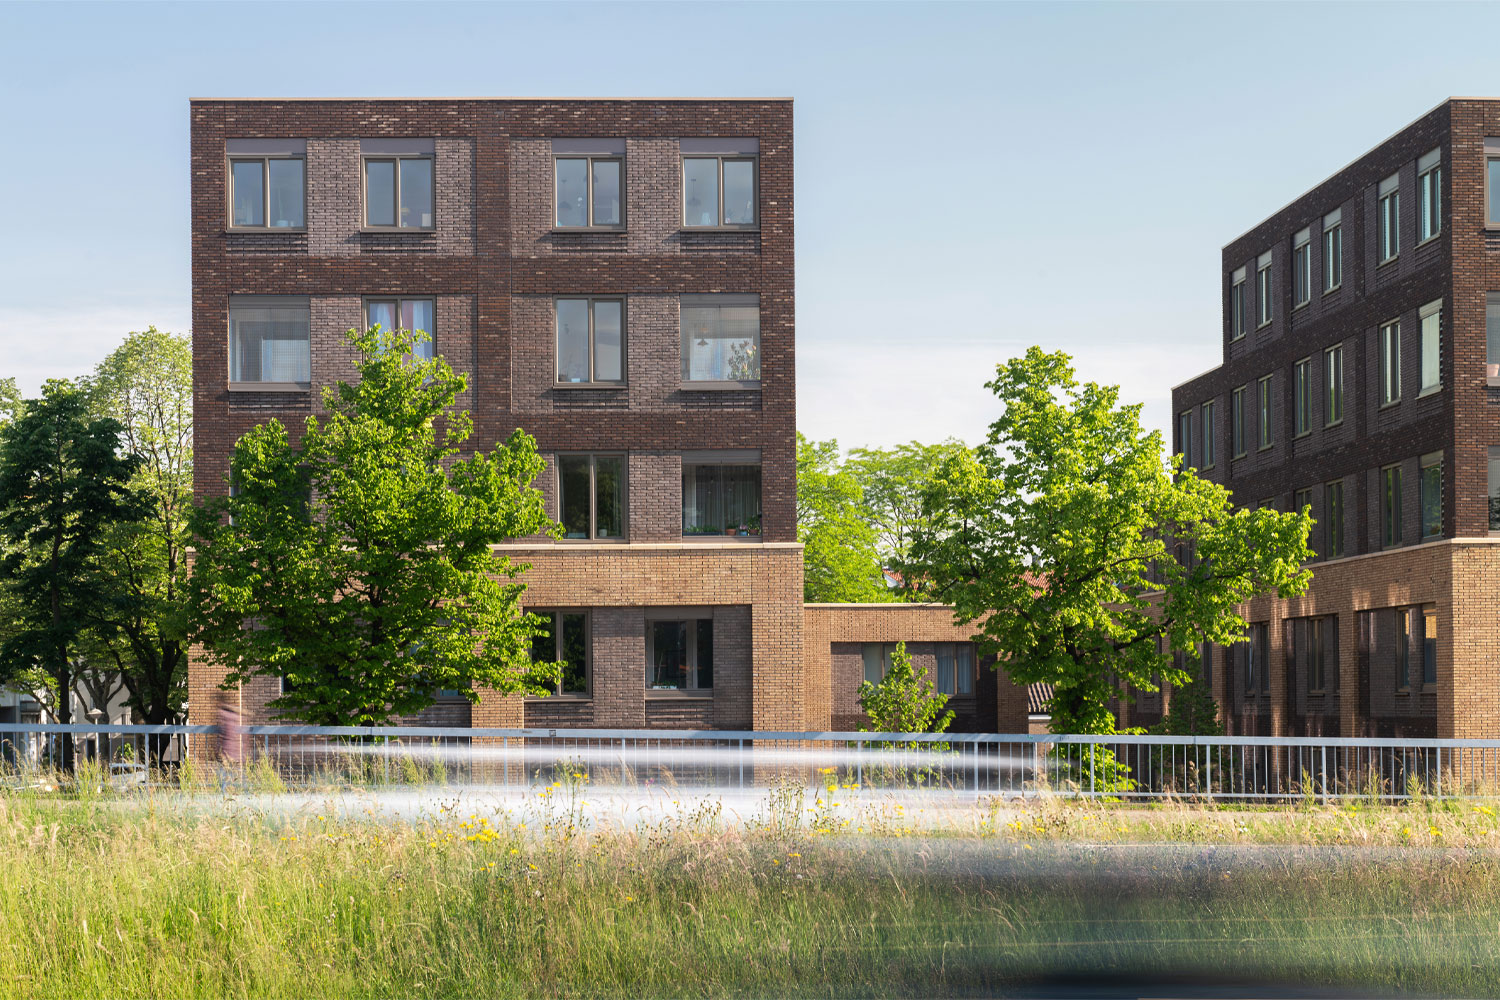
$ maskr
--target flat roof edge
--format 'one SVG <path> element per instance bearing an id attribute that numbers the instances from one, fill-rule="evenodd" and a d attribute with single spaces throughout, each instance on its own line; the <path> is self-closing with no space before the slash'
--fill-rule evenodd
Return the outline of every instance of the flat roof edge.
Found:
<path id="1" fill-rule="evenodd" d="M 1190 377 L 1172 386 L 1170 390 L 1174 391 L 1187 385 L 1224 367 L 1223 361 Z"/>
<path id="2" fill-rule="evenodd" d="M 793 102 L 795 98 L 788 96 L 749 97 L 701 97 L 591 96 L 468 96 L 406 96 L 322 97 L 189 97 L 189 103 L 341 103 L 364 102 L 451 102 L 455 101 L 528 103 L 561 101 L 717 103 L 728 102 Z"/>

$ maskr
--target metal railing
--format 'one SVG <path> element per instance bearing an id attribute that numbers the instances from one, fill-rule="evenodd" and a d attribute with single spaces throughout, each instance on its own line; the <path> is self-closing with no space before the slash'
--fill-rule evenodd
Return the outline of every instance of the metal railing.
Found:
<path id="1" fill-rule="evenodd" d="M 1114 736 L 661 730 L 251 726 L 222 734 L 215 726 L 168 726 L 0 724 L 0 770 L 15 777 L 61 767 L 69 740 L 74 760 L 104 763 L 124 783 L 177 785 L 186 762 L 198 774 L 257 776 L 269 784 L 300 787 L 459 784 L 531 786 L 578 779 L 598 786 L 752 788 L 792 782 L 860 789 L 942 790 L 984 795 L 1025 796 L 1044 794 L 1126 800 L 1194 799 L 1202 801 L 1399 800 L 1420 796 L 1487 796 L 1500 794 L 1500 740 L 1398 740 L 1351 738 Z"/>

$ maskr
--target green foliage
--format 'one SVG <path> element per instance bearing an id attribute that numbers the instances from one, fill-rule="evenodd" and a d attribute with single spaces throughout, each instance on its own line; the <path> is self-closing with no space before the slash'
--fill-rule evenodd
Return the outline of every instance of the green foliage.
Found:
<path id="1" fill-rule="evenodd" d="M 120 421 L 122 447 L 142 460 L 132 485 L 150 504 L 150 515 L 142 520 L 108 525 L 100 562 L 120 582 L 113 601 L 100 607 L 93 631 L 102 647 L 97 660 L 115 666 L 136 717 L 149 725 L 180 721 L 185 712 L 187 659 L 181 636 L 185 623 L 186 554 L 190 539 L 188 522 L 193 500 L 192 352 L 188 338 L 150 329 L 133 333 L 98 366 L 87 388 L 94 413 Z"/>
<path id="2" fill-rule="evenodd" d="M 532 481 L 544 468 L 533 439 L 519 431 L 492 451 L 458 456 L 473 427 L 469 413 L 450 409 L 467 382 L 443 361 L 412 358 L 410 335 L 376 328 L 348 333 L 359 354 L 359 381 L 324 391 L 325 420 L 309 417 L 300 444 L 275 420 L 254 428 L 237 442 L 230 462 L 236 495 L 206 503 L 192 523 L 200 545 L 190 589 L 195 617 L 193 636 L 227 672 L 225 686 L 241 685 L 257 675 L 283 678 L 283 694 L 269 704 L 282 715 L 317 724 L 375 724 L 428 707 L 440 689 L 457 689 L 476 701 L 476 684 L 506 693 L 535 692 L 556 681 L 558 666 L 531 663 L 531 641 L 543 622 L 520 609 L 524 585 L 516 579 L 527 567 L 491 550 L 499 542 L 554 530 Z"/>
<path id="3" fill-rule="evenodd" d="M 804 599 L 809 602 L 875 602 L 891 600 L 876 549 L 875 533 L 866 516 L 858 481 L 839 465 L 839 451 L 836 441 L 812 442 L 799 433 L 797 437 L 797 495 L 798 539 L 804 543 Z"/>
<path id="4" fill-rule="evenodd" d="M 981 448 L 950 454 L 924 494 L 923 513 L 930 523 L 918 529 L 912 545 L 912 571 L 931 583 L 934 596 L 954 603 L 959 622 L 976 623 L 981 648 L 998 654 L 1013 682 L 1053 684 L 1051 711 L 1055 732 L 1112 733 L 1116 722 L 1106 706 L 1122 684 L 1153 691 L 1160 680 L 1184 684 L 1188 675 L 1173 666 L 1172 650 L 1190 650 L 1203 641 L 1226 645 L 1243 640 L 1246 625 L 1235 606 L 1266 590 L 1286 599 L 1307 589 L 1309 514 L 1235 509 L 1226 490 L 1162 460 L 1161 434 L 1141 430 L 1139 405 L 1118 405 L 1119 388 L 1076 381 L 1068 356 L 1032 347 L 1025 356 L 1000 365 L 987 386 L 1005 407 Z"/>
<path id="5" fill-rule="evenodd" d="M 146 502 L 130 487 L 142 464 L 136 456 L 120 453 L 121 424 L 110 418 L 91 418 L 85 393 L 65 380 L 48 381 L 41 399 L 27 401 L 20 416 L 0 429 L 0 586 L 6 595 L 9 621 L 0 646 L 0 683 L 36 670 L 47 677 L 56 693 L 56 716 L 61 723 L 70 721 L 69 700 L 80 646 L 101 608 L 120 598 L 120 582 L 99 560 L 112 525 L 134 521 L 145 515 Z"/>
<path id="6" fill-rule="evenodd" d="M 944 711 L 949 696 L 937 693 L 934 684 L 926 675 L 915 670 L 904 643 L 898 643 L 891 657 L 891 665 L 878 685 L 864 679 L 859 687 L 857 695 L 860 706 L 869 718 L 873 732 L 913 733 L 946 731 L 954 716 L 953 710 Z"/>
<path id="7" fill-rule="evenodd" d="M 1212 695 L 1210 685 L 1197 675 L 1192 675 L 1186 682 L 1173 685 L 1167 715 L 1158 725 L 1151 727 L 1150 732 L 1156 735 L 1187 736 L 1201 735 L 1216 736 L 1224 735 L 1224 727 L 1219 718 L 1219 708 Z"/>
<path id="8" fill-rule="evenodd" d="M 886 449 L 853 449 L 843 467 L 857 482 L 861 491 L 863 518 L 875 532 L 877 552 L 884 565 L 902 571 L 903 581 L 900 596 L 908 600 L 927 600 L 927 581 L 907 571 L 912 539 L 929 521 L 922 508 L 923 497 L 932 476 L 949 457 L 966 450 L 962 442 L 949 440 L 931 446 L 914 441 Z"/>
<path id="9" fill-rule="evenodd" d="M 20 416 L 23 406 L 23 401 L 16 379 L 12 377 L 0 378 L 0 427 L 4 426 Z"/>

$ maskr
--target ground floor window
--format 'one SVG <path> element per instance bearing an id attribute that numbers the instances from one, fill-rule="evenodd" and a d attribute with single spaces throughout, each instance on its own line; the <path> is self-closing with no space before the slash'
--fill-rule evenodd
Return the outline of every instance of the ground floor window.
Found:
<path id="1" fill-rule="evenodd" d="M 711 690 L 713 686 L 713 619 L 709 612 L 688 613 L 682 612 L 649 619 L 647 623 L 646 686 L 652 690 L 675 691 Z"/>
<path id="2" fill-rule="evenodd" d="M 977 672 L 973 643 L 932 643 L 935 660 L 935 689 L 937 693 L 962 696 L 973 695 Z M 864 643 L 861 648 L 863 664 L 863 679 L 875 685 L 879 685 L 890 669 L 897 643 Z M 908 654 L 912 654 L 914 646 L 910 642 L 906 646 Z"/>
<path id="3" fill-rule="evenodd" d="M 545 631 L 533 637 L 531 660 L 538 663 L 561 663 L 563 669 L 552 693 L 559 695 L 572 694 L 576 695 L 589 693 L 590 665 L 589 621 L 587 612 L 582 610 L 534 611 L 546 620 Z"/>

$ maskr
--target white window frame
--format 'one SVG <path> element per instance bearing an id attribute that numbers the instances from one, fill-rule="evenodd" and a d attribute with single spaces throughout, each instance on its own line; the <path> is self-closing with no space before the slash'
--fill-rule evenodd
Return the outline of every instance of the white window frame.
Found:
<path id="1" fill-rule="evenodd" d="M 1325 428 L 1341 424 L 1344 418 L 1344 383 L 1343 344 L 1339 343 L 1331 346 L 1324 351 L 1324 376 Z"/>
<path id="2" fill-rule="evenodd" d="M 1323 293 L 1327 294 L 1340 288 L 1342 281 L 1342 246 L 1341 209 L 1337 209 L 1323 218 Z"/>
<path id="3" fill-rule="evenodd" d="M 1418 225 L 1419 245 L 1440 235 L 1442 228 L 1442 174 L 1441 149 L 1432 150 L 1419 159 L 1417 184 L 1418 196 Z"/>
<path id="4" fill-rule="evenodd" d="M 1244 294 L 1246 279 L 1246 268 L 1242 266 L 1233 272 L 1229 298 L 1230 340 L 1237 340 L 1243 337 L 1247 331 L 1244 320 Z"/>
<path id="5" fill-rule="evenodd" d="M 1311 301 L 1311 276 L 1310 228 L 1305 228 L 1295 235 L 1293 242 L 1294 307 L 1302 307 Z"/>
<path id="6" fill-rule="evenodd" d="M 1399 203 L 1399 174 L 1394 174 L 1381 182 L 1378 189 L 1377 210 L 1377 251 L 1380 265 L 1398 258 L 1400 250 Z"/>
<path id="7" fill-rule="evenodd" d="M 1274 312 L 1272 277 L 1272 254 L 1268 252 L 1260 256 L 1257 265 L 1257 330 L 1271 324 Z"/>
<path id="8" fill-rule="evenodd" d="M 1399 403 L 1401 399 L 1401 324 L 1398 318 L 1380 325 L 1378 335 L 1378 371 L 1380 390 L 1380 406 L 1387 406 Z"/>
<path id="9" fill-rule="evenodd" d="M 1442 341 L 1442 299 L 1422 305 L 1419 312 L 1420 346 L 1420 379 L 1419 396 L 1439 392 L 1442 387 L 1441 369 Z"/>
<path id="10" fill-rule="evenodd" d="M 1273 426 L 1274 416 L 1274 375 L 1269 374 L 1258 379 L 1257 386 L 1257 433 L 1258 451 L 1273 447 L 1275 442 Z"/>

